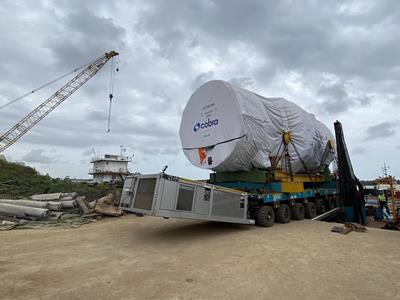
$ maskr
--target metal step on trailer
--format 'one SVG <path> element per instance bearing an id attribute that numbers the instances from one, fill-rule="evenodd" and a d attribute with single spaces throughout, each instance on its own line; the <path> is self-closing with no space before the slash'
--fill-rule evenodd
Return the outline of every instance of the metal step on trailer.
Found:
<path id="1" fill-rule="evenodd" d="M 209 184 L 201 181 L 196 181 L 168 175 L 164 173 L 147 175 L 132 175 L 126 177 L 121 197 L 120 206 L 122 210 L 167 218 L 180 218 L 244 224 L 255 224 L 254 220 L 248 218 L 248 194 L 237 190 Z"/>

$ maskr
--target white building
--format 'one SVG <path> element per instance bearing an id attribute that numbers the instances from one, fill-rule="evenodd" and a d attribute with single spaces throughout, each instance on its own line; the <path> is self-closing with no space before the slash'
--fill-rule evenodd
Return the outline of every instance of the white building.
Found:
<path id="1" fill-rule="evenodd" d="M 99 156 L 95 156 L 91 161 L 93 168 L 89 170 L 89 174 L 93 176 L 93 182 L 100 183 L 106 182 L 108 183 L 117 181 L 121 181 L 121 176 L 123 177 L 130 173 L 128 167 L 128 163 L 132 160 L 127 156 L 123 156 L 121 152 L 121 155 L 115 155 L 107 154 Z"/>

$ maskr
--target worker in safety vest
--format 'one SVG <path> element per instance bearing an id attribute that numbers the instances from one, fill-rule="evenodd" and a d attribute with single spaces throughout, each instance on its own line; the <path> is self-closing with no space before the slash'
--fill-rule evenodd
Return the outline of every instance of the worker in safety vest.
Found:
<path id="1" fill-rule="evenodd" d="M 383 209 L 385 208 L 389 213 L 389 209 L 387 203 L 386 197 L 384 193 L 383 192 L 380 192 L 379 196 L 378 194 L 378 200 L 381 208 Z"/>

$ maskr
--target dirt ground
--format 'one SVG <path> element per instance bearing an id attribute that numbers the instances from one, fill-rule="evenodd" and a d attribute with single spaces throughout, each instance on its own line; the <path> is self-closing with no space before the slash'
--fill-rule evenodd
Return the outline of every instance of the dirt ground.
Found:
<path id="1" fill-rule="evenodd" d="M 334 224 L 314 221 L 294 221 L 285 225 L 275 225 L 271 228 L 262 228 L 254 226 L 180 220 L 166 220 L 159 218 L 129 215 L 119 218 L 111 218 L 74 229 L 20 230 L 0 232 L 0 299 L 84 299 L 106 298 L 123 299 L 335 299 L 400 299 L 400 233 L 373 228 L 366 233 L 351 232 L 348 236 L 329 232 Z"/>

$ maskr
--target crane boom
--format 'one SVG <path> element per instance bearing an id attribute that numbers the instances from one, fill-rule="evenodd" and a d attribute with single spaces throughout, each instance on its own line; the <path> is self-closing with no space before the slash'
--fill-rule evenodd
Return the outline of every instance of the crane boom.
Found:
<path id="1" fill-rule="evenodd" d="M 79 73 L 67 83 L 31 112 L 6 132 L 0 137 L 0 153 L 2 152 L 14 143 L 41 120 L 76 91 L 99 71 L 107 62 L 111 58 L 118 55 L 118 52 L 112 51 L 106 53 L 87 66 Z"/>

